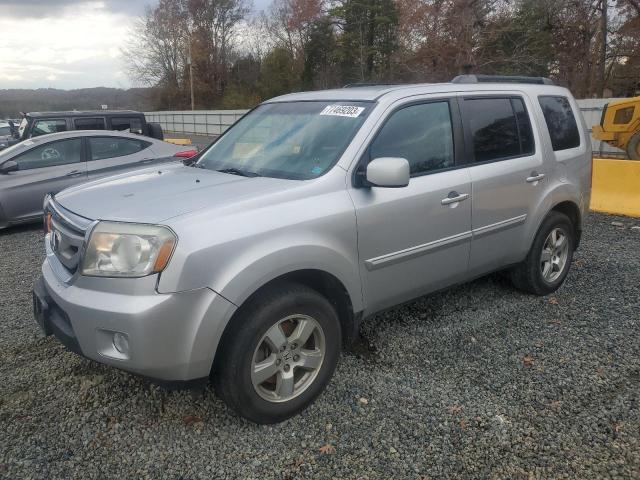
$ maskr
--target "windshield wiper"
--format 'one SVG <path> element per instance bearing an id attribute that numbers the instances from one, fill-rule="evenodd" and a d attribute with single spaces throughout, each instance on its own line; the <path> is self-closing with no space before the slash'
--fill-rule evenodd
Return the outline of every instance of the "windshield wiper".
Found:
<path id="1" fill-rule="evenodd" d="M 248 177 L 256 177 L 260 176 L 260 175 L 254 172 L 246 171 L 235 168 L 227 168 L 223 169 L 215 170 L 219 172 L 231 174 Z"/>

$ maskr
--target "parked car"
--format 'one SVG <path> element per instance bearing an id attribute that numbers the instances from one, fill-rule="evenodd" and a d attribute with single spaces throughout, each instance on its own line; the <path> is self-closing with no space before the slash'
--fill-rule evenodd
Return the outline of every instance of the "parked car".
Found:
<path id="1" fill-rule="evenodd" d="M 18 130 L 14 143 L 38 136 L 54 133 L 77 130 L 103 130 L 128 131 L 160 140 L 164 139 L 161 124 L 147 122 L 144 114 L 136 111 L 122 110 L 98 110 L 96 111 L 68 111 L 46 112 L 33 112 L 25 114 L 19 125 Z"/>
<path id="2" fill-rule="evenodd" d="M 44 197 L 48 193 L 56 193 L 65 188 L 83 182 L 155 164 L 178 160 L 196 154 L 195 150 L 166 143 L 162 141 L 123 132 L 99 131 L 74 131 L 41 136 L 19 143 L 0 152 L 0 229 L 10 225 L 42 219 Z"/>
<path id="3" fill-rule="evenodd" d="M 0 150 L 6 149 L 13 138 L 13 130 L 10 123 L 6 121 L 0 121 Z"/>
<path id="4" fill-rule="evenodd" d="M 173 165 L 91 182 L 46 199 L 46 258 L 34 294 L 34 316 L 46 334 L 54 334 L 68 348 L 93 360 L 174 385 L 191 385 L 213 378 L 218 394 L 239 414 L 258 423 L 278 422 L 302 410 L 320 394 L 332 376 L 343 342 L 355 339 L 361 319 L 426 294 L 498 270 L 508 269 L 517 288 L 538 295 L 550 294 L 563 284 L 579 241 L 590 197 L 591 145 L 577 105 L 569 91 L 539 79 L 470 76 L 445 84 L 378 86 L 290 94 L 264 102 L 229 129 L 190 166 Z"/>

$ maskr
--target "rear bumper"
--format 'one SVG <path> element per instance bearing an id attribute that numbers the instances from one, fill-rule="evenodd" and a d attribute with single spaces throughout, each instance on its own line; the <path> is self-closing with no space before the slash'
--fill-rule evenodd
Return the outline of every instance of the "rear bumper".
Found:
<path id="1" fill-rule="evenodd" d="M 47 261 L 42 266 L 43 275 L 33 288 L 34 316 L 45 335 L 53 335 L 69 350 L 101 363 L 113 366 L 170 386 L 206 380 L 210 373 L 217 345 L 227 320 L 234 312 L 235 306 L 208 288 L 179 293 L 159 294 L 147 286 L 154 285 L 154 279 L 147 277 L 139 280 L 142 288 L 133 288 L 126 292 L 116 291 L 110 285 L 105 292 L 90 288 L 96 281 L 117 279 L 94 279 L 82 285 L 70 285 L 60 281 Z M 125 336 L 129 348 L 119 352 L 114 341 L 115 332 Z"/>

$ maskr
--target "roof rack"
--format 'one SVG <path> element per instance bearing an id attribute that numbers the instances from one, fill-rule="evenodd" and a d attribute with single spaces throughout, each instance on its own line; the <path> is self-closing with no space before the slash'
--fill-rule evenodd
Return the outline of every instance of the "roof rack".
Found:
<path id="1" fill-rule="evenodd" d="M 365 83 L 353 83 L 344 85 L 342 88 L 352 88 L 363 87 L 384 86 L 389 86 L 402 85 L 398 83 L 369 83 L 363 82 Z"/>
<path id="2" fill-rule="evenodd" d="M 555 85 L 553 81 L 546 77 L 513 76 L 493 75 L 483 75 L 467 74 L 457 76 L 450 82 L 454 83 L 463 84 L 486 83 L 523 83 L 534 84 Z"/>

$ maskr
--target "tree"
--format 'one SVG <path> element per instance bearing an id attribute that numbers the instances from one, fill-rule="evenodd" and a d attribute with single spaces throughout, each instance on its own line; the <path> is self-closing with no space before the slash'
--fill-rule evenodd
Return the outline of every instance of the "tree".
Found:
<path id="1" fill-rule="evenodd" d="M 341 4 L 332 10 L 332 14 L 336 19 L 342 32 L 338 40 L 342 77 L 345 83 L 376 81 L 386 81 L 392 79 L 391 62 L 392 56 L 397 47 L 397 36 L 398 14 L 394 0 L 344 0 Z"/>

